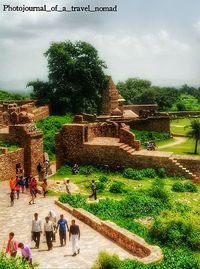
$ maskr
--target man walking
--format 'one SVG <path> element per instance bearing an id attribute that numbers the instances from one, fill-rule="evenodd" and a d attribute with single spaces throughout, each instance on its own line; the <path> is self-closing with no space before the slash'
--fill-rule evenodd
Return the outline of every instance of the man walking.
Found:
<path id="1" fill-rule="evenodd" d="M 96 186 L 94 180 L 92 180 L 91 188 L 92 190 L 92 194 L 88 197 L 90 198 L 94 196 L 95 201 L 97 199 L 96 190 Z"/>
<path id="2" fill-rule="evenodd" d="M 73 255 L 71 256 L 75 256 L 80 253 L 80 247 L 78 245 L 78 240 L 80 240 L 80 231 L 79 226 L 75 224 L 75 220 L 72 220 L 69 232 L 69 241 L 72 240 L 72 249 Z"/>
<path id="3" fill-rule="evenodd" d="M 35 243 L 35 248 L 37 248 L 38 250 L 40 243 L 40 238 L 42 231 L 42 222 L 40 218 L 38 217 L 38 213 L 35 213 L 34 215 L 34 219 L 32 221 L 32 238 Z"/>
<path id="4" fill-rule="evenodd" d="M 64 219 L 64 215 L 62 214 L 61 213 L 60 218 L 57 223 L 56 231 L 56 233 L 59 227 L 60 246 L 62 247 L 63 245 L 63 241 L 65 246 L 66 244 L 66 227 L 69 232 L 69 229 L 68 224 L 66 219 Z"/>
<path id="5" fill-rule="evenodd" d="M 52 245 L 53 231 L 53 224 L 49 219 L 49 217 L 46 217 L 45 220 L 46 221 L 44 225 L 44 232 L 46 236 L 46 239 L 48 250 L 52 250 L 53 244 Z"/>

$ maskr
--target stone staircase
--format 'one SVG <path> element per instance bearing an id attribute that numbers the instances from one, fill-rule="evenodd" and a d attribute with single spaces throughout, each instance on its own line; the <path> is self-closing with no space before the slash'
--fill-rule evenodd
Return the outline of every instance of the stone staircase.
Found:
<path id="1" fill-rule="evenodd" d="M 131 155 L 132 155 L 132 152 L 133 154 L 136 150 L 132 147 L 124 143 L 120 143 L 119 149 L 121 149 L 127 153 Z"/>
<path id="2" fill-rule="evenodd" d="M 193 173 L 188 169 L 179 163 L 177 159 L 173 156 L 169 157 L 169 160 L 171 160 L 173 164 L 177 166 L 178 169 L 182 171 L 185 177 L 190 179 L 195 183 L 196 183 L 200 184 L 200 176 L 195 173 Z"/>

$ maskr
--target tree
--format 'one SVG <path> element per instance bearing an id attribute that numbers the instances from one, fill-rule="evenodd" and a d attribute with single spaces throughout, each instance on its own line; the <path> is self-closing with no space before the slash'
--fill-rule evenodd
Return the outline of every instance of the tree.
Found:
<path id="1" fill-rule="evenodd" d="M 198 120 L 193 120 L 192 122 L 191 120 L 191 125 L 188 127 L 191 127 L 191 129 L 188 133 L 188 137 L 189 136 L 194 139 L 195 139 L 195 145 L 194 154 L 197 154 L 198 147 L 198 143 L 200 139 L 200 121 Z"/>
<path id="2" fill-rule="evenodd" d="M 144 90 L 148 90 L 151 86 L 151 82 L 148 80 L 146 80 L 138 78 L 128 78 L 126 81 L 122 82 L 123 81 L 118 82 L 117 87 L 119 89 L 120 93 L 125 99 L 127 104 L 132 104 L 136 103 L 138 97 Z"/>
<path id="3" fill-rule="evenodd" d="M 97 50 L 93 46 L 88 43 L 79 41 L 74 43 L 67 41 L 66 42 L 52 43 L 50 47 L 44 55 L 47 57 L 49 73 L 49 80 L 47 83 L 39 81 L 27 83 L 34 87 L 32 96 L 36 99 L 49 102 L 54 113 L 63 114 L 67 112 L 77 113 L 84 112 L 96 112 L 100 111 L 102 90 L 106 87 L 106 77 L 104 73 L 106 66 L 104 62 L 99 58 Z"/>

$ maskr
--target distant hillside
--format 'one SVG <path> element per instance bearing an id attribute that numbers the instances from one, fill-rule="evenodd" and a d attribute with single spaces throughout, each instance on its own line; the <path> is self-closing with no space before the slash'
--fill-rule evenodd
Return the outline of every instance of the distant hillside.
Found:
<path id="1" fill-rule="evenodd" d="M 15 100 L 24 100 L 29 98 L 29 96 L 24 94 L 18 93 L 13 93 L 3 90 L 0 89 L 0 100 L 6 100 L 4 101 Z"/>

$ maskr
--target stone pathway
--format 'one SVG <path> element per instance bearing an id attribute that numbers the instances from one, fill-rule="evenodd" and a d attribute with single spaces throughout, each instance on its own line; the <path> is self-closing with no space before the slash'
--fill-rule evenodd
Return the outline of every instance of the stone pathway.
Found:
<path id="1" fill-rule="evenodd" d="M 33 261 L 39 263 L 38 269 L 47 268 L 89 269 L 97 258 L 100 251 L 105 250 L 111 253 L 116 253 L 122 258 L 134 258 L 131 254 L 126 251 L 97 232 L 85 224 L 77 220 L 75 221 L 80 225 L 81 234 L 81 238 L 80 242 L 81 252 L 78 256 L 72 257 L 71 243 L 68 240 L 67 246 L 61 248 L 59 245 L 59 240 L 58 235 L 52 251 L 47 251 L 47 246 L 42 237 L 40 249 L 32 249 Z M 40 196 L 36 201 L 36 205 L 28 205 L 29 198 L 29 194 L 20 194 L 20 199 L 15 201 L 14 207 L 10 207 L 8 182 L 0 182 L 0 222 L 1 226 L 0 233 L 0 247 L 7 241 L 8 233 L 12 231 L 15 233 L 17 240 L 34 247 L 33 241 L 31 244 L 31 231 L 30 233 L 32 217 L 34 213 L 37 212 L 43 221 L 44 219 L 50 209 L 54 209 L 58 217 L 62 212 L 68 221 L 75 217 L 62 210 L 54 204 L 54 197 L 49 197 L 43 198 Z"/>
<path id="2" fill-rule="evenodd" d="M 177 137 L 179 136 L 173 138 L 177 141 L 175 141 L 174 142 L 161 146 L 158 147 L 158 150 L 161 149 L 169 147 L 175 146 L 179 144 L 183 143 L 189 138 L 183 137 Z"/>

